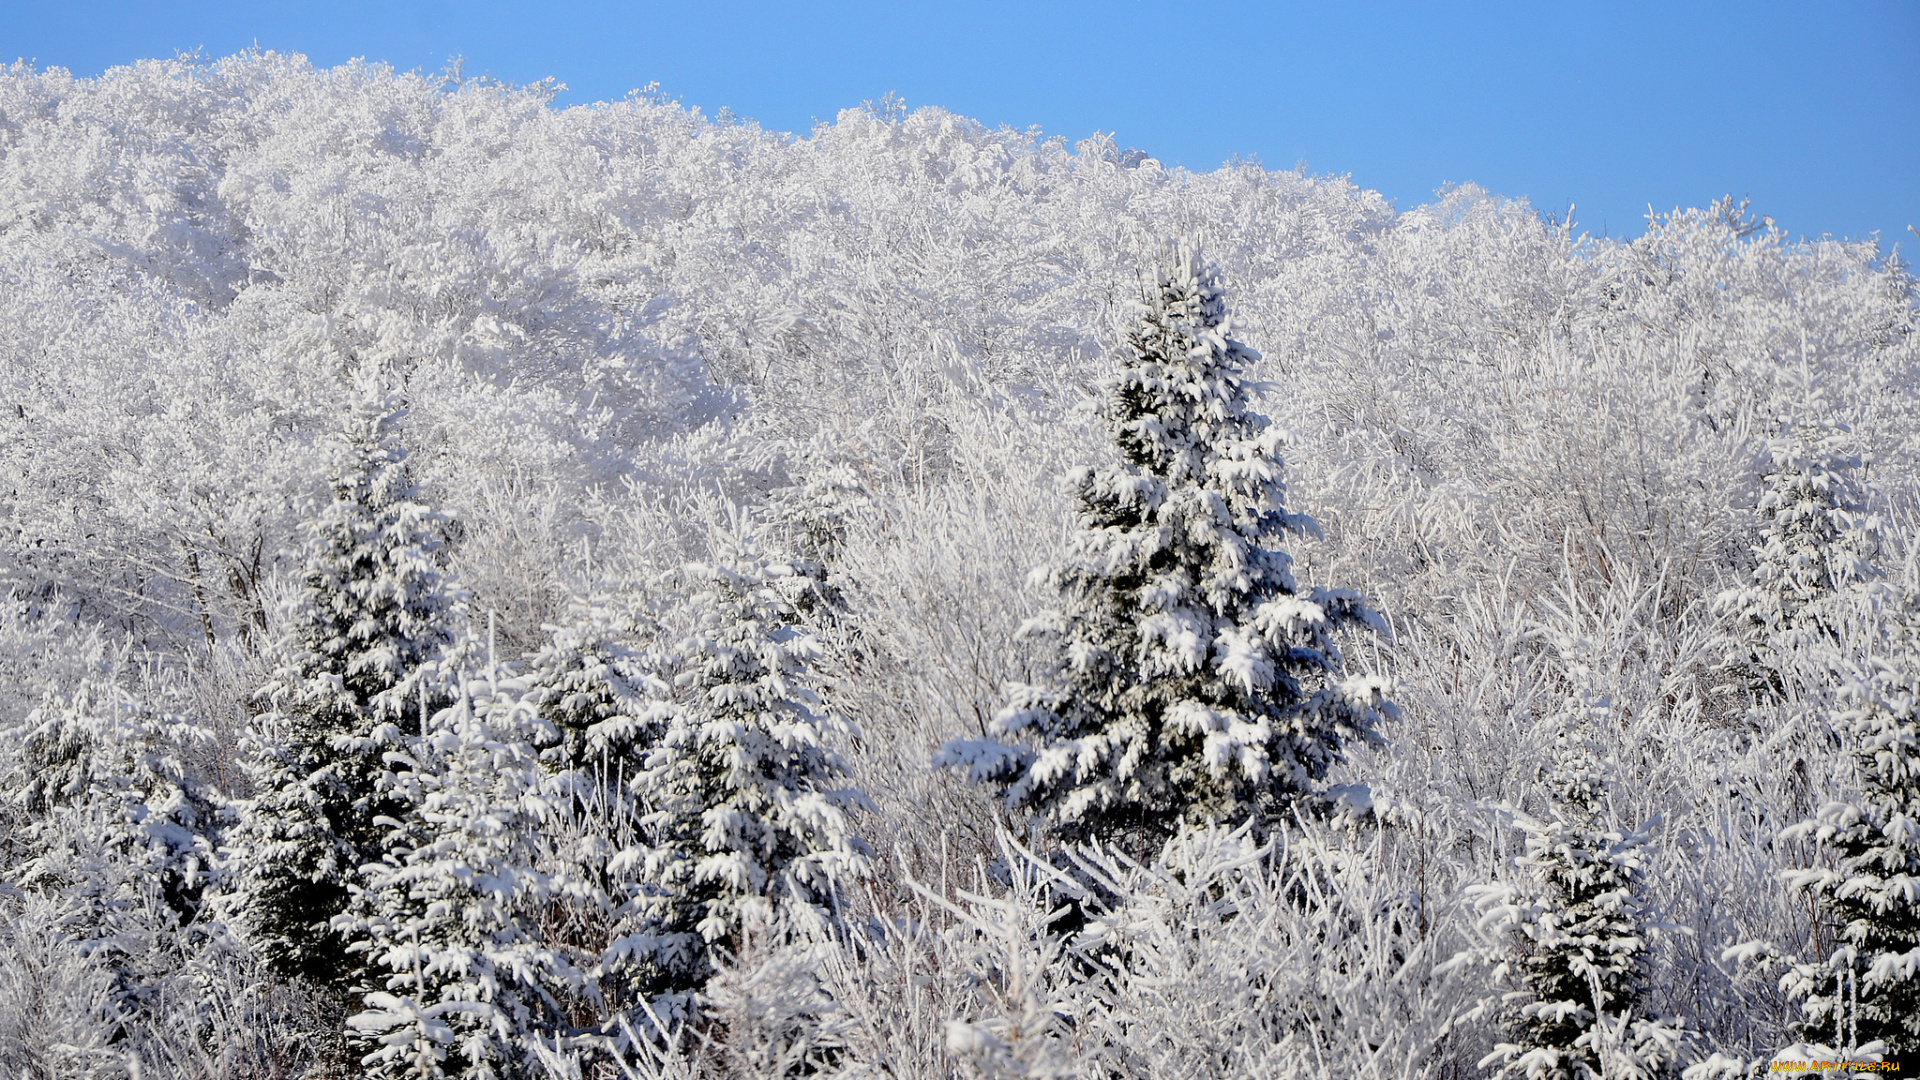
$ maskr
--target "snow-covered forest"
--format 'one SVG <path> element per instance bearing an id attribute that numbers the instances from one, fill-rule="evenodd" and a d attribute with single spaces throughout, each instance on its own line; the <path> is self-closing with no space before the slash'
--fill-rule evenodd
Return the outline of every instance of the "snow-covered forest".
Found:
<path id="1" fill-rule="evenodd" d="M 1632 240 L 1601 239 L 1470 186 L 1402 212 L 1352 182 L 1243 164 L 1191 174 L 1098 135 L 1075 144 L 881 100 L 793 137 L 640 92 L 624 101 L 556 109 L 551 90 L 257 54 L 147 62 L 90 80 L 16 64 L 0 83 L 0 1072 L 19 1077 L 1617 1077 L 1758 1075 L 1772 1058 L 1920 1057 L 1920 357 L 1914 277 L 1872 243 L 1794 240 L 1734 202 L 1673 212 Z"/>

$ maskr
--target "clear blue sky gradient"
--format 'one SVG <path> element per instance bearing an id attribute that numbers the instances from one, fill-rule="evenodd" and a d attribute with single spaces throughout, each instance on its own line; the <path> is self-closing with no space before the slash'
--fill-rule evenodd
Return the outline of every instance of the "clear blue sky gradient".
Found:
<path id="1" fill-rule="evenodd" d="M 1080 138 L 1100 129 L 1169 163 L 1205 171 L 1235 157 L 1344 175 L 1410 209 L 1446 183 L 1471 181 L 1558 215 L 1575 203 L 1578 226 L 1596 234 L 1639 235 L 1647 212 L 1742 195 L 1794 235 L 1863 237 L 1875 231 L 1907 255 L 1920 250 L 1907 225 L 1920 223 L 1920 0 L 1546 3 L 1194 3 L 1189 0 L 938 4 L 903 2 L 504 3 L 409 0 L 269 3 L 4 0 L 0 5 L 0 55 L 90 75 L 132 60 L 199 48 L 214 57 L 254 46 L 304 54 L 326 67 L 357 57 L 436 72 L 460 55 L 468 72 L 524 83 L 551 76 L 568 86 L 560 105 L 621 97 L 647 82 L 711 115 L 724 106 L 771 129 L 803 132 L 841 110 L 895 91 L 911 106 L 938 105 L 985 122 Z"/>

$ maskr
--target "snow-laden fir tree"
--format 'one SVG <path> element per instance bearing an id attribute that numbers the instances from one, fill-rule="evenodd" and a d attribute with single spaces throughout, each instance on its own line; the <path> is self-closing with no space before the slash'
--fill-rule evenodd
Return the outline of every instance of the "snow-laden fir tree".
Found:
<path id="1" fill-rule="evenodd" d="M 1810 837 L 1832 853 L 1836 861 L 1787 874 L 1791 884 L 1811 895 L 1836 929 L 1837 946 L 1825 960 L 1794 965 L 1783 979 L 1783 989 L 1802 1000 L 1805 1039 L 1850 1051 L 1878 1041 L 1887 1056 L 1912 1061 L 1920 1057 L 1920 643 L 1904 620 L 1893 625 L 1886 656 L 1869 659 L 1866 673 L 1844 691 L 1849 706 L 1835 722 L 1854 760 L 1860 787 L 1853 799 L 1828 803 L 1810 820 L 1787 831 L 1788 837 Z"/>
<path id="2" fill-rule="evenodd" d="M 140 1009 L 172 977 L 198 937 L 203 895 L 214 860 L 221 796 L 196 777 L 193 762 L 207 754 L 212 735 L 187 716 L 165 710 L 164 694 L 131 692 L 124 684 L 128 657 L 122 653 L 70 692 L 51 695 L 16 728 L 0 732 L 9 760 L 3 784 L 20 817 L 0 872 L 0 889 L 48 895 L 59 914 L 59 933 L 112 973 L 114 1000 L 124 1010 Z"/>
<path id="3" fill-rule="evenodd" d="M 846 730 L 845 722 L 824 712 L 819 697 L 807 684 L 808 664 L 819 646 L 792 624 L 793 613 L 775 579 L 791 571 L 745 550 L 730 550 L 713 562 L 684 568 L 696 627 L 678 647 L 675 707 L 648 761 L 644 782 L 651 813 L 647 877 L 657 891 L 651 915 L 654 936 L 644 942 L 655 968 L 652 992 L 665 995 L 699 988 L 711 973 L 711 948 L 733 946 L 747 921 L 784 903 L 818 908 L 830 904 L 837 885 L 866 874 L 871 851 L 855 830 L 853 813 L 872 806 L 862 793 L 847 786 L 845 765 L 824 740 L 831 730 Z"/>
<path id="4" fill-rule="evenodd" d="M 1610 719 L 1610 701 L 1596 692 L 1577 642 L 1561 643 L 1573 689 L 1560 718 L 1548 782 L 1550 805 L 1547 817 L 1515 816 L 1525 836 L 1525 853 L 1515 861 L 1527 880 L 1523 884 L 1482 886 L 1471 890 L 1483 912 L 1481 925 L 1495 943 L 1478 956 L 1493 965 L 1494 979 L 1519 983 L 1496 1010 L 1510 1038 L 1480 1063 L 1483 1068 L 1500 1062 L 1502 1076 L 1542 1080 L 1654 1077 L 1675 1073 L 1689 1036 L 1682 1024 L 1647 1014 L 1642 1002 L 1649 983 L 1646 912 L 1641 898 L 1645 836 L 1608 828 L 1606 761 L 1592 731 Z"/>
<path id="5" fill-rule="evenodd" d="M 539 651 L 527 657 L 526 681 L 541 718 L 552 730 L 552 743 L 542 748 L 542 758 L 557 775 L 569 777 L 580 786 L 579 798 L 590 801 L 630 784 L 663 707 L 659 700 L 665 688 L 653 671 L 662 660 L 643 651 L 640 642 L 647 631 L 633 614 L 603 601 L 576 600 L 569 606 L 567 620 L 544 627 L 549 636 Z"/>
<path id="6" fill-rule="evenodd" d="M 668 687 L 655 673 L 665 659 L 643 648 L 649 630 L 632 614 L 606 602 L 583 601 L 574 603 L 567 621 L 547 627 L 551 637 L 529 660 L 525 701 L 542 720 L 540 756 L 554 791 L 553 816 L 544 827 L 554 871 L 585 885 L 584 893 L 551 904 L 549 921 L 567 923 L 566 936 L 595 954 L 583 960 L 600 999 L 609 1034 L 619 1034 L 618 1017 L 636 1010 L 657 978 L 654 916 L 658 891 L 646 878 L 650 801 L 646 785 L 648 759 L 673 711 Z"/>
<path id="7" fill-rule="evenodd" d="M 808 564 L 824 564 L 833 561 L 845 544 L 849 521 L 871 505 L 871 495 L 853 464 L 819 449 L 809 454 L 793 485 L 781 492 L 776 507 L 777 524 L 793 557 Z"/>
<path id="8" fill-rule="evenodd" d="M 1852 439 L 1845 428 L 1834 424 L 1800 424 L 1783 421 L 1783 432 L 1768 441 L 1769 466 L 1762 476 L 1763 490 L 1757 508 L 1763 522 L 1749 583 L 1718 595 L 1715 605 L 1733 621 L 1742 653 L 1733 661 L 1755 691 L 1777 696 L 1794 671 L 1803 669 L 1818 679 L 1834 669 L 1834 646 L 1847 635 L 1849 603 L 1860 589 L 1882 576 L 1871 558 L 1879 522 L 1867 511 L 1868 493 L 1858 478 L 1861 460 L 1848 452 Z"/>
<path id="9" fill-rule="evenodd" d="M 435 656 L 447 645 L 454 601 L 437 563 L 441 517 L 419 502 L 395 428 L 404 413 L 368 395 L 354 408 L 330 483 L 331 499 L 305 527 L 304 587 L 288 614 L 290 630 L 281 646 L 282 664 L 261 695 L 270 707 L 252 726 L 247 764 L 255 790 L 229 843 L 233 890 L 228 902 L 245 934 L 275 967 L 341 993 L 350 989 L 358 961 L 328 929 L 344 909 L 359 867 L 382 859 L 386 832 L 377 819 L 399 817 L 405 806 L 383 787 L 388 752 L 404 751 L 420 730 L 420 692 Z"/>
<path id="10" fill-rule="evenodd" d="M 87 680 L 70 693 L 51 696 L 19 726 L 0 735 L 12 749 L 7 791 L 29 821 L 23 838 L 29 851 L 39 847 L 38 836 L 57 832 L 52 820 L 68 809 L 93 809 L 102 814 L 105 847 L 133 860 L 162 892 L 168 906 L 183 923 L 196 917 L 212 863 L 220 797 L 195 776 L 189 762 L 204 752 L 212 735 L 187 716 L 164 712 L 124 690 L 111 671 L 103 678 Z M 45 859 L 29 858 L 12 868 L 15 884 L 30 884 Z"/>
<path id="11" fill-rule="evenodd" d="M 1358 595 L 1346 590 L 1299 587 L 1279 541 L 1316 528 L 1310 518 L 1287 511 L 1280 453 L 1283 433 L 1250 406 L 1247 368 L 1258 356 L 1235 339 L 1218 272 L 1190 247 L 1178 247 L 1147 291 L 1122 369 L 1109 388 L 1103 417 L 1123 460 L 1073 474 L 1079 507 L 1069 559 L 1045 575 L 1061 605 L 1028 626 L 1058 636 L 1063 662 L 1054 686 L 1025 688 L 993 722 L 989 739 L 952 741 L 935 760 L 1004 787 L 1010 807 L 1043 813 L 1066 838 L 1129 837 L 1150 844 L 1175 832 L 1182 818 L 1198 823 L 1279 822 L 1311 793 L 1351 740 L 1371 740 L 1385 700 L 1379 679 L 1346 677 L 1333 634 L 1344 624 L 1377 621 Z"/>
<path id="12" fill-rule="evenodd" d="M 405 807 L 404 818 L 381 820 L 390 831 L 385 860 L 367 867 L 348 912 L 335 920 L 336 928 L 369 963 L 365 1009 L 347 1020 L 363 1052 L 364 1075 L 377 1079 L 457 1077 L 485 1080 L 536 1075 L 534 1044 L 556 1049 L 569 1039 L 576 1020 L 597 1017 L 592 984 L 569 950 L 544 932 L 547 911 L 592 902 L 590 885 L 547 865 L 545 835 L 556 815 L 550 776 L 539 760 L 536 743 L 552 743 L 554 733 L 539 717 L 523 682 L 492 669 L 487 678 L 467 681 L 454 705 L 432 717 L 411 754 L 390 753 L 396 768 L 390 794 Z"/>

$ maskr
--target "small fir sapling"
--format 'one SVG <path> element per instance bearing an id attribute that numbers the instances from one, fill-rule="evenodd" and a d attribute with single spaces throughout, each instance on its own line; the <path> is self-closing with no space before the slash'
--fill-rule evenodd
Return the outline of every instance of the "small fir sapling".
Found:
<path id="1" fill-rule="evenodd" d="M 487 678 L 467 680 L 455 704 L 432 717 L 410 754 L 392 753 L 394 795 L 405 807 L 404 819 L 384 819 L 390 848 L 382 862 L 366 867 L 349 911 L 334 926 L 367 961 L 370 979 L 364 1010 L 349 1019 L 368 1077 L 520 1077 L 534 1075 L 535 1044 L 556 1048 L 571 1038 L 574 1013 L 597 1014 L 595 989 L 573 950 L 544 938 L 541 917 L 555 905 L 592 906 L 592 885 L 550 865 L 543 842 L 556 814 L 550 778 L 539 759 L 536 743 L 552 743 L 554 732 L 538 715 L 525 683 L 492 668 Z"/>
<path id="2" fill-rule="evenodd" d="M 0 779 L 19 817 L 0 849 L 0 898 L 45 897 L 57 932 L 109 976 L 115 1026 L 148 1014 L 176 981 L 185 960 L 219 930 L 202 919 L 225 798 L 197 776 L 193 763 L 207 755 L 212 735 L 189 717 L 167 710 L 165 694 L 132 693 L 122 684 L 127 657 L 123 654 L 68 693 L 53 693 L 16 728 L 0 731 L 10 766 Z"/>
<path id="3" fill-rule="evenodd" d="M 1480 1063 L 1483 1068 L 1499 1063 L 1501 1076 L 1541 1080 L 1598 1080 L 1602 1077 L 1654 1077 L 1675 1074 L 1691 1035 L 1682 1022 L 1647 1014 L 1643 1002 L 1650 980 L 1644 888 L 1643 834 L 1626 834 L 1606 826 L 1607 782 L 1605 759 L 1590 730 L 1610 719 L 1610 701 L 1594 691 L 1577 642 L 1560 643 L 1574 687 L 1560 719 L 1548 787 L 1551 802 L 1548 817 L 1515 815 L 1527 846 L 1516 862 L 1528 880 L 1519 885 L 1485 885 L 1471 889 L 1492 945 L 1457 956 L 1455 964 L 1478 960 L 1492 965 L 1494 979 L 1518 982 L 1494 1011 L 1511 1037 Z"/>
<path id="4" fill-rule="evenodd" d="M 555 774 L 580 787 L 578 797 L 589 806 L 606 791 L 624 788 L 632 782 L 662 710 L 659 700 L 666 687 L 654 673 L 662 658 L 644 654 L 639 643 L 647 631 L 633 614 L 603 601 L 576 600 L 570 605 L 566 621 L 544 627 L 549 635 L 541 649 L 527 658 L 526 682 L 541 718 L 552 728 L 552 743 L 542 748 L 541 757 Z"/>
<path id="5" fill-rule="evenodd" d="M 782 491 L 775 508 L 776 523 L 794 557 L 810 565 L 829 563 L 835 558 L 845 543 L 849 520 L 871 506 L 871 495 L 855 466 L 849 461 L 834 459 L 822 452 L 809 455 L 794 483 Z"/>
<path id="6" fill-rule="evenodd" d="M 5 780 L 11 799 L 28 817 L 15 843 L 25 843 L 8 870 L 14 884 L 31 886 L 41 869 L 49 865 L 45 844 L 61 832 L 54 819 L 70 811 L 98 814 L 100 848 L 132 862 L 147 881 L 158 886 L 173 917 L 183 924 L 197 917 L 212 866 L 222 797 L 196 776 L 189 762 L 204 751 L 212 735 L 188 716 L 164 712 L 126 692 L 117 682 L 124 656 L 99 678 L 85 681 L 70 693 L 51 695 L 16 728 L 0 732 L 14 758 Z M 64 889 L 86 891 L 84 882 L 66 882 Z"/>
<path id="7" fill-rule="evenodd" d="M 354 408 L 330 483 L 331 499 L 305 527 L 306 563 L 277 672 L 260 694 L 271 708 L 253 724 L 246 762 L 255 789 L 229 842 L 232 892 L 225 898 L 240 927 L 274 967 L 343 994 L 356 982 L 357 954 L 347 954 L 327 928 L 343 912 L 359 866 L 379 862 L 386 845 L 381 818 L 398 818 L 406 807 L 384 785 L 387 752 L 405 751 L 420 732 L 421 714 L 445 706 L 428 669 L 449 641 L 456 600 L 438 565 L 442 518 L 418 500 L 395 429 L 404 414 L 369 394 Z"/>
<path id="8" fill-rule="evenodd" d="M 1052 686 L 1023 688 L 993 722 L 988 739 L 950 741 L 935 760 L 1003 788 L 1010 808 L 1040 813 L 1067 839 L 1127 839 L 1148 848 L 1176 832 L 1181 822 L 1274 825 L 1290 816 L 1353 741 L 1375 740 L 1378 715 L 1390 709 L 1381 679 L 1346 677 L 1334 633 L 1347 624 L 1382 625 L 1355 592 L 1298 586 L 1280 539 L 1318 530 L 1310 518 L 1286 509 L 1279 429 L 1250 407 L 1248 369 L 1258 356 L 1235 339 L 1218 271 L 1190 247 L 1174 248 L 1146 293 L 1121 371 L 1109 386 L 1103 418 L 1120 451 L 1120 463 L 1075 472 L 1079 523 L 1067 562 L 1043 572 L 1060 605 L 1027 626 L 1058 639 L 1062 666 Z"/>
<path id="9" fill-rule="evenodd" d="M 673 710 L 669 688 L 655 673 L 668 661 L 641 646 L 650 631 L 634 615 L 604 602 L 576 602 L 567 621 L 548 627 L 549 640 L 528 662 L 526 702 L 542 720 L 539 754 L 554 792 L 553 817 L 545 826 L 554 869 L 586 887 L 576 902 L 557 901 L 552 915 L 571 921 L 570 935 L 593 953 L 588 973 L 601 1001 L 609 1034 L 617 1034 L 620 1016 L 645 1018 L 643 1005 L 657 979 L 655 910 L 658 892 L 646 877 L 653 806 L 647 787 L 647 763 Z"/>
<path id="10" fill-rule="evenodd" d="M 775 492 L 766 516 L 783 564 L 783 571 L 769 578 L 794 611 L 797 623 L 829 638 L 837 649 L 856 653 L 860 650 L 858 626 L 843 618 L 847 607 L 846 580 L 835 566 L 846 544 L 849 522 L 871 506 L 871 494 L 855 466 L 816 448 L 805 456 L 792 484 Z"/>
<path id="11" fill-rule="evenodd" d="M 857 691 L 862 672 L 871 665 L 873 644 L 860 620 L 850 617 L 849 579 L 840 566 L 852 522 L 872 508 L 872 495 L 855 464 L 817 447 L 805 455 L 791 485 L 776 492 L 765 516 L 778 562 L 770 561 L 768 579 L 791 611 L 795 627 L 813 638 L 821 653 L 811 661 L 813 688 L 828 700 L 849 689 Z"/>
<path id="12" fill-rule="evenodd" d="M 1789 838 L 1813 838 L 1835 861 L 1784 874 L 1791 885 L 1811 896 L 1836 930 L 1836 946 L 1825 960 L 1790 965 L 1781 988 L 1802 1001 L 1802 1034 L 1806 1040 L 1858 1052 L 1877 1042 L 1885 1055 L 1910 1061 L 1920 1056 L 1920 645 L 1910 624 L 1900 619 L 1887 636 L 1889 655 L 1868 659 L 1866 672 L 1843 691 L 1847 706 L 1834 722 L 1853 758 L 1860 788 L 1851 799 L 1828 802 L 1813 818 L 1786 831 Z"/>
<path id="13" fill-rule="evenodd" d="M 694 991 L 712 974 L 711 950 L 732 946 L 746 923 L 781 902 L 816 909 L 831 903 L 838 884 L 866 874 L 871 850 L 856 832 L 852 814 L 872 806 L 863 794 L 844 785 L 846 766 L 824 740 L 830 730 L 845 728 L 845 721 L 822 713 L 819 698 L 805 681 L 818 645 L 792 625 L 793 612 L 773 580 L 789 569 L 735 549 L 713 562 L 684 568 L 697 628 L 679 645 L 675 704 L 641 780 L 651 808 L 646 875 L 655 889 L 651 948 L 656 971 L 654 994 Z"/>
<path id="14" fill-rule="evenodd" d="M 1883 575 L 1871 560 L 1880 523 L 1867 510 L 1869 492 L 1857 478 L 1862 460 L 1847 451 L 1853 439 L 1844 427 L 1833 424 L 1794 424 L 1784 420 L 1782 433 L 1768 441 L 1769 465 L 1762 477 L 1763 490 L 1757 508 L 1763 522 L 1749 583 L 1716 596 L 1715 606 L 1734 623 L 1740 651 L 1732 666 L 1746 674 L 1746 682 L 1755 692 L 1778 698 L 1797 671 L 1825 681 L 1836 669 L 1836 647 L 1847 635 L 1850 599 Z"/>

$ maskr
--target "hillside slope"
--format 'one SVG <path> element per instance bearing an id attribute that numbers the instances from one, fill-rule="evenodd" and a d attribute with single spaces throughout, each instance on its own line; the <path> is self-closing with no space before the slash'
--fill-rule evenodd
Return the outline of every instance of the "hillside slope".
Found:
<path id="1" fill-rule="evenodd" d="M 235 758 L 299 582 L 299 524 L 325 494 L 332 441 L 372 378 L 406 406 L 398 425 L 424 499 L 447 516 L 448 571 L 466 592 L 463 616 L 503 659 L 537 651 L 581 603 L 619 604 L 676 633 L 690 619 L 664 575 L 748 531 L 776 550 L 820 528 L 841 607 L 816 668 L 825 705 L 860 731 L 837 747 L 867 797 L 877 871 L 855 902 L 875 926 L 954 918 L 913 890 L 1036 893 L 998 833 L 1027 834 L 988 793 L 928 765 L 944 741 L 983 733 L 1015 683 L 1044 677 L 1054 660 L 1018 631 L 1049 599 L 1027 574 L 1066 552 L 1073 511 L 1066 473 L 1114 455 L 1093 412 L 1163 242 L 1190 238 L 1218 265 L 1265 387 L 1254 404 L 1287 431 L 1288 502 L 1322 527 L 1291 550 L 1301 579 L 1362 591 L 1393 630 L 1349 642 L 1350 665 L 1390 679 L 1403 717 L 1340 769 L 1368 824 L 1312 835 L 1327 861 L 1369 860 L 1345 885 L 1355 909 L 1410 900 L 1411 937 L 1366 956 L 1429 966 L 1479 946 L 1468 888 L 1515 875 L 1513 815 L 1546 812 L 1556 717 L 1576 682 L 1604 703 L 1605 824 L 1646 838 L 1646 905 L 1674 929 L 1652 941 L 1650 1009 L 1691 1018 L 1709 1046 L 1745 1061 L 1794 1041 L 1777 976 L 1722 957 L 1724 947 L 1761 939 L 1803 956 L 1831 939 L 1781 873 L 1822 858 L 1811 839 L 1781 834 L 1858 781 L 1831 723 L 1843 678 L 1757 699 L 1736 671 L 1740 629 L 1713 602 L 1753 571 L 1770 438 L 1826 425 L 1881 523 L 1873 559 L 1895 596 L 1920 586 L 1913 539 L 1920 482 L 1920 341 L 1914 279 L 1868 244 L 1797 242 L 1727 202 L 1654 219 L 1638 240 L 1597 240 L 1470 186 L 1403 213 L 1351 182 L 1238 164 L 1205 174 L 1163 168 L 1096 137 L 1073 146 L 927 109 L 862 108 L 794 137 L 647 97 L 555 110 L 544 91 L 257 54 L 141 63 L 88 81 L 17 65 L 0 76 L 0 612 L 0 721 L 13 774 L 28 768 L 23 731 L 90 679 L 210 731 L 181 766 L 230 799 L 248 796 Z M 809 1027 L 837 1067 L 1053 1069 L 1015 1047 L 1000 1059 L 942 1026 L 1021 1003 L 916 972 L 895 952 L 743 956 L 714 997 L 733 1019 L 734 1070 L 752 1075 L 750 1039 Z M 1415 976 L 1401 972 L 1271 990 L 1331 1004 L 1228 1069 L 1431 1074 L 1478 1061 L 1494 1041 L 1491 973 Z M 1255 976 L 1222 968 L 1234 956 L 1332 972 L 1274 884 L 1269 920 L 1215 925 L 1144 1029 L 1185 1024 Z M 17 800 L 6 812 L 13 944 L 86 973 L 24 877 L 37 819 Z M 760 1023 L 750 1003 L 806 963 L 839 1010 Z M 961 952 L 1006 931 L 994 972 L 1045 966 L 1047 921 L 990 923 Z M 1181 1048 L 1111 1067 L 1187 1076 Z M 1854 664 L 1879 645 L 1843 637 L 1833 649 Z M 1060 987 L 1048 1015 L 1091 1007 Z"/>

